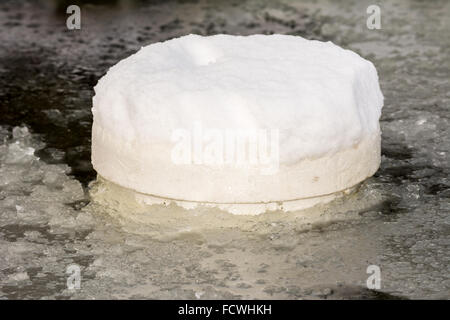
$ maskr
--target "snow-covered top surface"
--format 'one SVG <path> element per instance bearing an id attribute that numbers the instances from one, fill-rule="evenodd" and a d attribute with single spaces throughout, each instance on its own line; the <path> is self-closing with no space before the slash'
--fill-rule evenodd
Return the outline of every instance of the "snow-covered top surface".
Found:
<path id="1" fill-rule="evenodd" d="M 227 129 L 279 129 L 280 162 L 293 162 L 306 158 L 319 156 L 352 146 L 366 136 L 378 133 L 383 97 L 379 86 L 377 73 L 373 64 L 352 51 L 343 49 L 330 42 L 311 41 L 297 36 L 275 35 L 234 36 L 226 35 L 208 36 L 190 35 L 149 45 L 112 67 L 96 86 L 93 107 L 94 121 L 105 129 L 128 141 L 164 142 L 171 143 L 171 135 L 174 129 L 190 129 L 198 121 L 204 128 Z"/>

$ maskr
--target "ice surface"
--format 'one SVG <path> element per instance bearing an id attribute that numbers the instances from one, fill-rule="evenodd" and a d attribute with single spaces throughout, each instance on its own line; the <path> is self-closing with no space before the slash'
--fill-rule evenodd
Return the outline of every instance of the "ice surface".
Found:
<path id="1" fill-rule="evenodd" d="M 189 299 L 262 298 L 305 298 L 309 299 L 367 297 L 374 294 L 364 290 L 368 264 L 380 264 L 383 271 L 383 291 L 407 297 L 448 297 L 449 281 L 446 273 L 448 264 L 448 238 L 445 232 L 449 225 L 448 211 L 450 207 L 448 202 L 437 202 L 425 194 L 421 183 L 403 184 L 381 182 L 382 178 L 370 178 L 355 192 L 330 204 L 292 213 L 274 212 L 260 216 L 234 216 L 216 209 L 185 210 L 173 205 L 146 206 L 136 201 L 132 192 L 102 180 L 91 184 L 88 197 L 79 182 L 72 177 L 66 165 L 46 164 L 27 150 L 42 148 L 42 143 L 22 126 L 23 135 L 13 137 L 1 144 L 0 231 L 0 295 L 6 298 L 184 298 Z M 82 277 L 81 290 L 68 290 L 66 268 L 74 264 L 80 266 Z M 385 159 L 384 165 L 389 166 L 390 159 Z M 30 158 L 24 163 L 23 154 Z M 12 144 L 19 148 L 10 150 Z M 410 214 L 401 215 L 406 209 Z M 16 162 L 4 161 L 13 158 Z"/>
<path id="2" fill-rule="evenodd" d="M 280 162 L 294 162 L 302 159 L 339 151 L 360 142 L 362 138 L 379 133 L 379 119 L 383 102 L 383 97 L 379 87 L 377 72 L 373 64 L 351 51 L 342 49 L 330 42 L 312 41 L 298 36 L 276 35 L 233 36 L 227 35 L 218 35 L 207 37 L 190 35 L 160 43 L 152 44 L 114 65 L 97 84 L 93 101 L 94 122 L 116 136 L 137 143 L 170 143 L 173 131 L 180 128 L 190 130 L 197 121 L 204 127 L 218 129 L 232 128 L 241 129 L 278 129 L 280 133 Z"/>

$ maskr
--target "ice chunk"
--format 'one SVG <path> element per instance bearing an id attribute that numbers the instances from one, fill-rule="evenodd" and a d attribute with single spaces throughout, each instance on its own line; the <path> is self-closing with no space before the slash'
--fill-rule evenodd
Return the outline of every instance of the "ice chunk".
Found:
<path id="1" fill-rule="evenodd" d="M 364 136 L 378 131 L 378 123 L 383 103 L 383 96 L 380 90 L 377 73 L 372 63 L 351 51 L 342 49 L 330 42 L 310 41 L 297 36 L 275 35 L 232 36 L 228 35 L 218 35 L 207 37 L 191 35 L 150 45 L 112 67 L 96 86 L 93 107 L 94 121 L 107 130 L 128 141 L 137 137 L 142 140 L 171 142 L 170 131 L 179 128 L 190 128 L 195 121 L 200 121 L 212 128 L 242 127 L 271 128 L 281 128 L 281 162 L 297 160 L 339 150 L 352 145 Z"/>
<path id="2" fill-rule="evenodd" d="M 19 142 L 16 141 L 15 143 L 11 143 L 8 147 L 8 149 L 7 154 L 5 159 L 5 163 L 10 164 L 24 164 L 29 163 L 35 159 L 34 154 L 35 149 L 31 147 L 25 147 L 21 146 Z"/>
<path id="3" fill-rule="evenodd" d="M 175 199 L 177 204 L 190 209 L 207 202 L 235 214 L 254 214 L 277 210 L 291 211 L 329 201 L 335 198 L 335 193 L 350 189 L 377 171 L 380 160 L 380 138 L 379 119 L 383 102 L 376 69 L 373 64 L 351 51 L 342 49 L 330 42 L 310 41 L 297 36 L 275 35 L 232 36 L 218 35 L 207 37 L 191 35 L 160 43 L 150 45 L 113 66 L 97 84 L 93 101 L 92 164 L 99 175 L 119 185 L 153 196 L 153 203 L 168 203 Z"/>

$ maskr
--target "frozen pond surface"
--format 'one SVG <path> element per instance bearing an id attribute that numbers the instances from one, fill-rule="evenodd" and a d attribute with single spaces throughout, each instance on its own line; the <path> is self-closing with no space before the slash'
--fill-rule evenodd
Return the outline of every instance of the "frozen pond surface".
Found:
<path id="1" fill-rule="evenodd" d="M 109 6 L 86 6 L 82 8 L 82 31 L 68 31 L 65 27 L 65 1 L 54 1 L 55 6 L 39 6 L 32 1 L 5 1 L 0 4 L 0 115 L 0 298 L 184 298 L 197 299 L 220 298 L 316 299 L 333 298 L 450 298 L 450 84 L 450 3 L 446 1 L 382 1 L 382 30 L 367 30 L 366 23 L 368 1 L 301 3 L 281 1 L 218 2 L 213 6 L 201 1 L 172 2 L 118 1 Z M 385 101 L 381 124 L 383 132 L 382 163 L 378 173 L 360 186 L 357 192 L 328 205 L 290 214 L 276 212 L 256 217 L 236 217 L 217 211 L 199 210 L 188 212 L 175 207 L 133 207 L 127 199 L 129 195 L 106 183 L 93 183 L 95 175 L 90 165 L 91 88 L 108 67 L 137 50 L 139 46 L 192 32 L 203 34 L 225 33 L 244 34 L 276 32 L 332 41 L 373 61 L 378 70 Z M 366 289 L 367 268 L 370 264 L 381 267 L 381 289 L 377 292 Z M 74 263 L 80 267 L 82 279 L 80 290 L 68 290 L 66 268 Z"/>

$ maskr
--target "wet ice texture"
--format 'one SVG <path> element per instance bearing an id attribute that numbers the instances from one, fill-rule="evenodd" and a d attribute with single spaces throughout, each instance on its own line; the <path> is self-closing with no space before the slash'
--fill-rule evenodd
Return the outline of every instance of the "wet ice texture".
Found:
<path id="1" fill-rule="evenodd" d="M 436 197 L 427 195 L 420 183 L 400 184 L 382 181 L 383 177 L 369 179 L 356 192 L 328 205 L 292 213 L 273 212 L 260 216 L 236 216 L 217 210 L 206 209 L 187 211 L 175 206 L 145 206 L 134 200 L 134 193 L 100 180 L 90 185 L 91 203 L 79 182 L 69 175 L 70 169 L 64 164 L 46 164 L 32 153 L 44 145 L 24 127 L 15 127 L 11 133 L 2 128 L 0 133 L 5 142 L 0 146 L 0 293 L 3 298 L 187 298 L 191 299 L 230 298 L 304 298 L 308 299 L 364 297 L 389 299 L 389 295 L 378 295 L 364 289 L 367 265 L 376 264 L 382 267 L 382 291 L 396 296 L 417 297 L 448 297 L 449 282 L 446 272 L 448 268 L 448 202 L 433 201 Z M 80 265 L 82 272 L 81 290 L 73 291 L 66 289 L 66 268 L 73 264 Z"/>
<path id="2" fill-rule="evenodd" d="M 29 22 L 42 24 L 40 28 L 27 27 L 29 19 L 19 17 L 12 11 L 0 11 L 3 20 L 16 25 L 0 28 L 0 33 L 5 45 L 0 47 L 2 79 L 7 79 L 0 88 L 2 121 L 25 121 L 35 128 L 39 128 L 33 117 L 46 129 L 55 124 L 64 129 L 63 141 L 78 141 L 79 145 L 61 148 L 76 159 L 89 153 L 88 127 L 85 115 L 89 115 L 90 83 L 80 88 L 72 83 L 89 83 L 90 76 L 100 72 L 138 48 L 142 44 L 192 32 L 207 34 L 222 32 L 237 33 L 280 32 L 333 41 L 358 52 L 373 61 L 379 72 L 382 89 L 386 99 L 381 124 L 383 135 L 381 168 L 375 176 L 364 183 L 358 192 L 337 203 L 292 215 L 277 213 L 257 218 L 232 217 L 213 211 L 209 220 L 199 219 L 206 213 L 197 211 L 188 215 L 169 207 L 152 208 L 151 215 L 142 215 L 142 208 L 136 206 L 125 221 L 120 214 L 120 201 L 108 206 L 104 201 L 110 189 L 108 185 L 94 184 L 91 189 L 97 201 L 86 206 L 88 198 L 65 164 L 50 164 L 36 158 L 45 149 L 61 162 L 65 154 L 54 145 L 46 147 L 41 143 L 59 135 L 30 135 L 25 128 L 0 127 L 0 298 L 187 298 L 198 299 L 239 297 L 244 298 L 391 298 L 385 294 L 376 294 L 363 289 L 367 278 L 366 269 L 369 264 L 379 264 L 382 273 L 381 292 L 412 298 L 450 298 L 449 260 L 450 244 L 450 149 L 449 88 L 450 62 L 449 15 L 449 1 L 383 1 L 382 6 L 382 30 L 365 30 L 365 10 L 370 3 L 363 1 L 333 4 L 329 2 L 310 3 L 249 1 L 245 4 L 216 9 L 194 1 L 183 4 L 183 15 L 177 20 L 168 13 L 175 12 L 169 5 L 157 7 L 165 18 L 161 19 L 155 9 L 127 11 L 133 19 L 122 20 L 116 25 L 80 33 L 46 32 L 54 29 L 58 22 L 46 29 L 44 20 Z M 47 78 L 34 78 L 28 53 L 33 50 L 30 39 L 46 45 L 36 56 L 46 55 L 52 44 L 62 42 L 66 50 L 60 50 L 49 58 L 50 64 L 59 66 L 57 72 L 52 68 L 45 69 Z M 66 289 L 66 267 L 74 263 L 80 265 L 82 274 L 81 290 L 72 292 Z M 29 72 L 6 74 L 11 62 L 12 67 L 27 66 Z M 47 122 L 39 114 L 41 106 L 50 109 Z M 5 59 L 5 50 L 9 49 L 18 60 Z M 149 30 L 145 28 L 150 12 L 155 17 Z M 57 90 L 73 81 L 65 90 L 59 101 Z M 80 171 L 79 160 L 70 162 L 74 171 Z M 94 47 L 109 53 L 98 62 L 100 54 Z M 20 85 L 13 81 L 22 74 L 29 78 L 20 78 Z M 68 68 L 72 60 L 76 61 L 78 68 Z M 88 13 L 84 20 L 86 28 L 90 26 Z M 164 213 L 171 213 L 174 219 L 164 219 Z M 147 226 L 135 223 L 146 218 Z M 33 18 L 46 17 L 45 10 Z M 17 97 L 17 92 L 26 92 L 25 96 Z M 109 12 L 104 7 L 96 13 Z"/>

